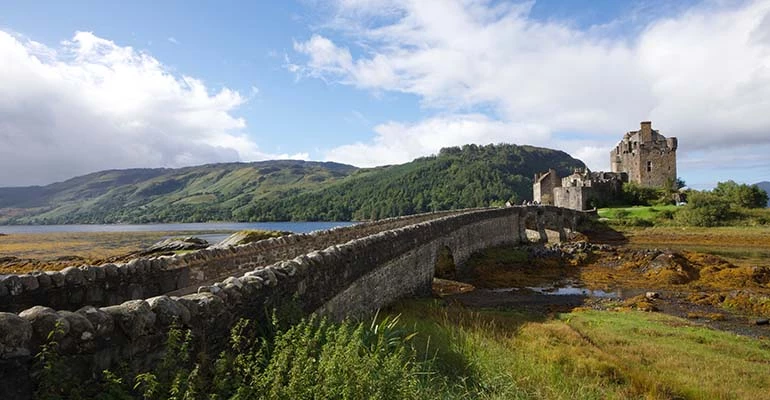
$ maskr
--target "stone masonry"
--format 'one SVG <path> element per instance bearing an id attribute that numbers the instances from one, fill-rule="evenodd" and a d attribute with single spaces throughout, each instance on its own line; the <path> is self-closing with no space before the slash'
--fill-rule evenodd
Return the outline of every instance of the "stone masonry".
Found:
<path id="1" fill-rule="evenodd" d="M 640 130 L 628 132 L 618 144 L 610 153 L 611 172 L 626 172 L 630 181 L 645 187 L 654 187 L 658 188 L 674 184 L 677 178 L 676 159 L 676 152 L 678 145 L 677 138 L 673 137 L 666 138 L 657 131 L 652 129 L 650 121 L 642 121 Z"/>

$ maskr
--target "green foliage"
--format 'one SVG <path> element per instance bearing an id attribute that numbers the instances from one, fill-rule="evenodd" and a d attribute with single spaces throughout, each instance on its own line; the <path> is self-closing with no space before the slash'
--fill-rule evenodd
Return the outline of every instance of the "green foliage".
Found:
<path id="1" fill-rule="evenodd" d="M 737 183 L 731 180 L 725 182 L 719 182 L 712 193 L 729 203 L 730 207 L 735 208 L 764 208 L 768 202 L 768 194 L 756 185 L 737 184 Z"/>
<path id="2" fill-rule="evenodd" d="M 688 205 L 676 215 L 675 220 L 681 224 L 706 227 L 725 225 L 737 223 L 756 225 L 762 225 L 767 222 L 766 216 L 759 212 L 753 212 L 752 209 L 764 208 L 768 200 L 768 196 L 766 192 L 755 185 L 738 184 L 731 180 L 726 182 L 719 182 L 713 191 L 689 191 L 688 196 Z"/>
<path id="3" fill-rule="evenodd" d="M 653 203 L 659 203 L 666 195 L 664 190 L 656 188 L 644 187 L 632 182 L 623 183 L 623 195 L 624 203 L 628 205 L 639 205 L 646 206 L 653 205 Z"/>
<path id="4" fill-rule="evenodd" d="M 52 331 L 48 334 L 46 343 L 42 347 L 40 351 L 35 357 L 35 365 L 32 369 L 36 371 L 38 384 L 35 394 L 35 398 L 45 400 L 58 400 L 76 396 L 80 396 L 79 390 L 67 382 L 68 375 L 66 366 L 59 352 L 59 346 L 58 339 L 62 337 L 65 332 L 61 321 L 57 321 Z"/>
<path id="5" fill-rule="evenodd" d="M 731 210 L 729 201 L 715 192 L 703 192 L 691 191 L 688 196 L 688 202 L 687 206 L 676 214 L 675 220 L 681 224 L 694 226 L 709 227 L 722 225 L 728 220 L 734 216 L 734 212 Z"/>
<path id="6" fill-rule="evenodd" d="M 211 363 L 202 352 L 197 360 L 193 359 L 193 338 L 190 331 L 173 328 L 169 331 L 164 356 L 156 368 L 127 379 L 106 370 L 98 381 L 84 382 L 73 375 L 55 350 L 56 344 L 53 340 L 38 357 L 42 365 L 36 398 L 47 399 L 120 399 L 141 398 L 146 400 L 165 399 L 181 400 L 194 399 L 309 399 L 317 398 L 358 399 L 418 399 L 435 397 L 430 362 L 418 359 L 410 341 L 416 336 L 403 327 L 398 316 L 389 315 L 382 318 L 377 316 L 368 324 L 347 321 L 340 324 L 312 318 L 265 336 L 251 321 L 240 320 L 232 330 L 228 347 Z M 127 380 L 135 382 L 132 388 L 126 385 Z"/>

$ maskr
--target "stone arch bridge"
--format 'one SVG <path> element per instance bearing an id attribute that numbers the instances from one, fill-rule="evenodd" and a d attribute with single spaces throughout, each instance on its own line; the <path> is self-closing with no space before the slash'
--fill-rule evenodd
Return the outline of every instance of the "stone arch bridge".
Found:
<path id="1" fill-rule="evenodd" d="M 162 354 L 166 329 L 174 322 L 192 330 L 197 337 L 205 337 L 209 348 L 224 344 L 233 323 L 242 317 L 265 321 L 273 310 L 289 305 L 305 314 L 316 313 L 339 319 L 364 315 L 403 297 L 429 295 L 438 254 L 445 248 L 449 248 L 459 269 L 474 252 L 495 246 L 533 241 L 562 240 L 584 219 L 595 214 L 549 206 L 517 206 L 513 207 L 448 211 L 394 218 L 324 231 L 286 236 L 228 248 L 214 247 L 181 255 L 136 259 L 124 264 L 73 267 L 57 272 L 4 276 L 0 283 L 0 398 L 27 398 L 30 392 L 29 371 L 33 356 L 58 320 L 65 332 L 59 341 L 61 351 L 84 370 L 101 371 L 119 361 L 129 361 L 134 368 L 150 364 Z"/>

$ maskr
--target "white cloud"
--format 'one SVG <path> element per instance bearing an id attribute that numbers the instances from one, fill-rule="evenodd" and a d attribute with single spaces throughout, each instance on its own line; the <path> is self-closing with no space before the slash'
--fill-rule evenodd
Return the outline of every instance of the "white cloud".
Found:
<path id="1" fill-rule="evenodd" d="M 175 37 L 169 37 L 168 36 L 167 41 L 178 46 L 179 42 Z"/>
<path id="2" fill-rule="evenodd" d="M 392 122 L 376 127 L 373 141 L 332 149 L 326 157 L 340 161 L 375 163 L 409 159 L 464 140 L 480 143 L 499 140 L 561 148 L 585 159 L 592 168 L 608 168 L 607 153 L 624 132 L 638 128 L 638 121 L 651 119 L 664 135 L 680 137 L 680 155 L 693 151 L 721 151 L 748 143 L 770 145 L 770 1 L 704 2 L 677 14 L 643 22 L 647 25 L 627 28 L 631 35 L 608 36 L 620 28 L 614 23 L 582 29 L 558 20 L 536 21 L 528 15 L 532 3 L 514 4 L 475 0 L 339 0 L 324 33 L 295 44 L 295 50 L 306 62 L 295 65 L 294 72 L 371 90 L 410 93 L 419 97 L 425 109 L 436 113 L 424 121 L 408 124 Z M 558 140 L 556 133 L 592 134 L 592 140 Z M 763 146 L 741 150 L 753 158 Z M 362 150 L 375 155 L 358 161 Z M 478 109 L 492 109 L 486 116 L 478 115 Z M 520 127 L 534 127 L 529 137 Z"/>
<path id="3" fill-rule="evenodd" d="M 0 137 L 0 185 L 43 184 L 107 168 L 178 166 L 215 162 L 293 157 L 287 154 L 264 154 L 245 132 L 246 122 L 232 114 L 246 100 L 236 91 L 226 88 L 212 93 L 201 80 L 187 76 L 175 76 L 161 62 L 147 54 L 86 32 L 78 32 L 56 50 L 0 30 Z M 307 158 L 306 153 L 293 156 Z"/>

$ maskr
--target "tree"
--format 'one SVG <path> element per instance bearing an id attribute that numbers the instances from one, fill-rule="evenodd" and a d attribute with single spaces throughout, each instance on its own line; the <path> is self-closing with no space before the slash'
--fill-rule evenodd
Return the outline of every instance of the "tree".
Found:
<path id="1" fill-rule="evenodd" d="M 716 195 L 728 202 L 731 207 L 736 208 L 763 208 L 767 205 L 768 199 L 768 195 L 766 192 L 755 185 L 738 184 L 730 179 L 728 182 L 719 182 L 713 192 Z"/>

